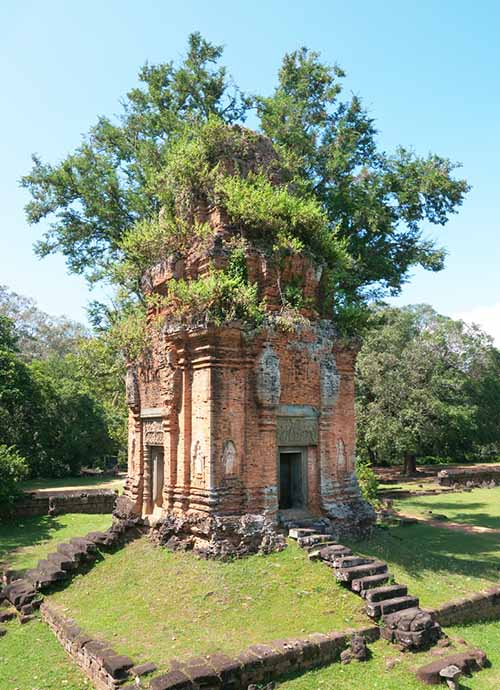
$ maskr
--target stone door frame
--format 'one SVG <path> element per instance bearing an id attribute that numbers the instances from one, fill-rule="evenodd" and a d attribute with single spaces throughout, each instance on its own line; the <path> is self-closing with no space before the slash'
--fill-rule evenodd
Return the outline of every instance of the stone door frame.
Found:
<path id="1" fill-rule="evenodd" d="M 304 511 L 308 510 L 309 497 L 308 494 L 308 467 L 307 463 L 308 457 L 308 446 L 278 446 L 277 451 L 277 486 L 278 506 L 280 505 L 281 483 L 281 455 L 290 454 L 300 454 L 301 458 L 300 460 L 301 472 L 302 506 L 293 507 L 290 509 L 304 510 Z M 283 509 L 279 508 L 279 510 L 287 510 Z"/>

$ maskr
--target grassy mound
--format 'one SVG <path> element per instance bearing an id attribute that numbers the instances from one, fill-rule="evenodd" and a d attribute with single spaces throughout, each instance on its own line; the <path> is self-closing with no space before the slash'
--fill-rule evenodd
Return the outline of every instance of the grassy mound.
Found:
<path id="1" fill-rule="evenodd" d="M 199 560 L 191 554 L 175 553 L 152 546 L 147 539 L 141 539 L 112 555 L 107 555 L 85 577 L 77 577 L 69 587 L 53 595 L 53 599 L 64 607 L 88 633 L 112 641 L 114 648 L 138 661 L 150 660 L 165 668 L 171 659 L 215 652 L 238 653 L 251 644 L 279 638 L 297 636 L 366 624 L 366 618 L 362 613 L 362 602 L 335 582 L 331 572 L 324 564 L 310 562 L 305 553 L 292 543 L 284 552 L 266 556 L 253 556 L 228 563 Z"/>

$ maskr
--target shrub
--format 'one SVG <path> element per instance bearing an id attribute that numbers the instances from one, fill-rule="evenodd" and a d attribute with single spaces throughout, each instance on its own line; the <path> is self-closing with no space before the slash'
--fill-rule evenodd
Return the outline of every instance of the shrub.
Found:
<path id="1" fill-rule="evenodd" d="M 19 483 L 28 476 L 28 466 L 25 460 L 14 447 L 0 444 L 0 475 L 1 479 L 0 486 L 0 506 L 10 505 L 20 493 L 19 488 Z"/>
<path id="2" fill-rule="evenodd" d="M 357 457 L 356 464 L 356 470 L 359 486 L 364 499 L 372 505 L 376 505 L 378 502 L 378 493 L 379 483 L 376 475 L 369 461 L 363 460 Z"/>

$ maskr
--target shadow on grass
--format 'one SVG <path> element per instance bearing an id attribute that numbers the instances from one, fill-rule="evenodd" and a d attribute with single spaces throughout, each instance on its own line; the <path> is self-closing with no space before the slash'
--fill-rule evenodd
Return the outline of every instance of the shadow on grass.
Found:
<path id="1" fill-rule="evenodd" d="M 415 579 L 429 578 L 429 571 L 436 573 L 440 572 L 466 578 L 470 577 L 497 582 L 500 574 L 500 536 L 492 534 L 468 534 L 422 524 L 385 529 L 377 528 L 371 539 L 349 544 L 355 552 L 376 557 L 403 568 Z"/>
<path id="2" fill-rule="evenodd" d="M 8 566 L 7 557 L 21 549 L 39 544 L 50 539 L 54 533 L 64 528 L 57 516 L 51 516 L 45 515 L 6 520 L 0 522 L 0 566 Z"/>
<path id="3" fill-rule="evenodd" d="M 484 502 L 472 502 L 468 503 L 447 501 L 432 502 L 422 501 L 412 497 L 408 505 L 408 509 L 417 508 L 424 511 L 425 516 L 432 517 L 432 513 L 436 513 L 443 512 L 452 522 L 458 522 L 469 525 L 474 525 L 496 529 L 500 529 L 500 515 L 493 515 L 489 512 L 477 512 L 481 508 L 488 511 L 489 505 Z M 400 507 L 404 509 L 404 505 Z M 448 511 L 452 511 L 451 515 Z"/>

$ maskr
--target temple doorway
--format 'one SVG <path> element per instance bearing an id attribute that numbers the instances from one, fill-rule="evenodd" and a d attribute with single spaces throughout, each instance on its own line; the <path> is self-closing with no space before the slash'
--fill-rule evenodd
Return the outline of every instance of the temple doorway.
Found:
<path id="1" fill-rule="evenodd" d="M 279 454 L 279 510 L 302 509 L 306 509 L 306 501 L 305 478 L 306 476 L 304 462 L 305 454 L 304 450 L 295 448 L 285 449 L 281 448 Z"/>
<path id="2" fill-rule="evenodd" d="M 152 493 L 153 505 L 157 506 L 161 506 L 163 502 L 164 470 L 164 451 L 162 447 L 156 446 L 151 446 L 151 453 L 152 475 Z"/>

